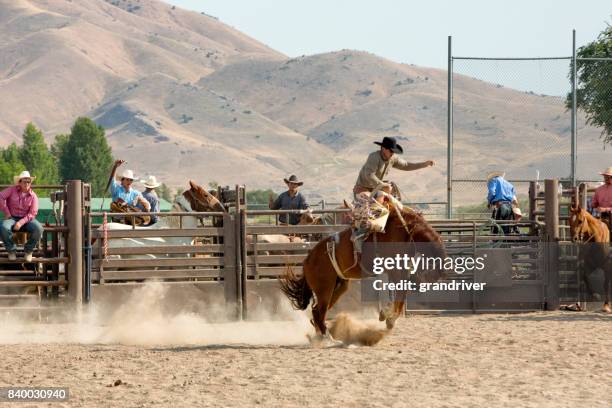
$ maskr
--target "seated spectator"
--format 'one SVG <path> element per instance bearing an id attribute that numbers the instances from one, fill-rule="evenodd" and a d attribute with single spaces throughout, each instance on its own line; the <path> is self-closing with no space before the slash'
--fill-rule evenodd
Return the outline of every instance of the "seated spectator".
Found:
<path id="1" fill-rule="evenodd" d="M 151 212 L 156 213 L 160 211 L 159 200 L 158 196 L 155 189 L 161 185 L 161 184 L 157 182 L 156 177 L 151 175 L 145 180 L 141 180 L 145 187 L 145 191 L 141 195 L 149 202 L 150 206 Z M 151 215 L 151 221 L 146 225 L 149 226 L 155 224 L 158 220 L 159 217 L 156 215 Z M 143 204 L 138 204 L 137 207 L 144 210 Z"/>
<path id="2" fill-rule="evenodd" d="M 125 162 L 122 160 L 116 160 L 112 169 L 109 181 L 112 198 L 111 208 L 112 212 L 114 208 L 125 208 L 125 204 L 132 207 L 129 211 L 133 211 L 137 210 L 136 205 L 141 204 L 145 211 L 150 211 L 150 203 L 144 198 L 140 192 L 132 188 L 134 177 L 133 171 L 128 169 L 123 172 L 119 183 L 115 179 L 115 174 L 118 167 Z M 146 224 L 150 222 L 149 217 L 142 218 L 143 222 L 137 222 L 137 224 L 143 223 Z M 126 218 L 122 218 L 115 221 L 123 222 L 127 222 Z"/>
<path id="3" fill-rule="evenodd" d="M 0 192 L 0 209 L 4 214 L 4 220 L 0 226 L 0 234 L 5 247 L 9 253 L 8 258 L 11 262 L 16 260 L 16 246 L 13 240 L 13 232 L 22 231 L 31 234 L 24 247 L 25 253 L 24 260 L 31 263 L 34 249 L 41 238 L 43 231 L 43 227 L 35 218 L 38 212 L 38 198 L 36 194 L 32 189 L 32 183 L 35 177 L 32 177 L 28 171 L 24 171 L 19 175 L 14 177 L 14 181 L 15 185 Z"/>

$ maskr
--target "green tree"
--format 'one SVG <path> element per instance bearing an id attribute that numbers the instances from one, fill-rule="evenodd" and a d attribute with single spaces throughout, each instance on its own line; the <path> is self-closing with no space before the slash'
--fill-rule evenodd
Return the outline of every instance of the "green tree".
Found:
<path id="1" fill-rule="evenodd" d="M 160 197 L 169 202 L 173 201 L 171 189 L 164 183 L 162 183 L 158 188 L 158 193 Z"/>
<path id="2" fill-rule="evenodd" d="M 578 107 L 586 112 L 587 124 L 602 128 L 601 136 L 605 143 L 612 143 L 612 61 L 584 60 L 577 60 L 577 89 L 576 98 Z M 612 58 L 612 26 L 608 24 L 606 29 L 601 32 L 597 40 L 579 48 L 577 52 L 577 58 Z M 571 92 L 567 99 L 567 106 L 571 108 L 572 98 Z M 570 69 L 570 80 L 573 75 Z"/>
<path id="3" fill-rule="evenodd" d="M 61 155 L 62 152 L 69 139 L 69 135 L 65 134 L 58 134 L 60 135 L 56 135 L 54 142 L 51 146 L 50 149 L 51 154 L 53 155 L 55 159 L 58 164 L 58 172 L 59 170 L 59 163 Z"/>
<path id="4" fill-rule="evenodd" d="M 247 191 L 247 203 L 254 204 L 268 204 L 269 200 L 269 196 L 272 195 L 275 199 L 278 195 L 270 189 L 264 190 L 259 189 Z"/>
<path id="5" fill-rule="evenodd" d="M 13 184 L 13 177 L 26 169 L 20 157 L 20 149 L 14 142 L 5 149 L 0 151 L 1 160 L 0 165 L 0 184 Z"/>
<path id="6" fill-rule="evenodd" d="M 35 127 L 32 123 L 28 123 L 23 134 L 23 145 L 19 151 L 22 162 L 32 175 L 37 177 L 37 184 L 54 184 L 59 182 L 57 161 L 51 153 L 46 145 L 41 131 Z"/>
<path id="7" fill-rule="evenodd" d="M 60 175 L 63 180 L 79 179 L 92 184 L 92 195 L 97 196 L 103 194 L 113 162 L 112 152 L 107 142 L 104 129 L 88 118 L 80 117 L 76 121 L 71 130 L 70 134 L 65 142 L 60 141 L 58 145 L 60 159 L 59 163 Z"/>

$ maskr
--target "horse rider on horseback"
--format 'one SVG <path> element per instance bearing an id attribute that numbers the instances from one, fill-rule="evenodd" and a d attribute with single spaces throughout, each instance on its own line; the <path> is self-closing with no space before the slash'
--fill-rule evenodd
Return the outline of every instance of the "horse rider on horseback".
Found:
<path id="1" fill-rule="evenodd" d="M 504 178 L 506 173 L 499 171 L 495 171 L 487 174 L 487 188 L 488 192 L 487 197 L 488 207 L 493 208 L 492 219 L 497 220 L 516 220 L 520 219 L 522 215 L 518 203 L 514 186 Z M 519 233 L 517 226 L 512 227 L 507 225 L 500 228 L 507 234 L 511 232 Z M 494 226 L 491 231 L 495 234 L 499 232 L 498 227 Z"/>
<path id="2" fill-rule="evenodd" d="M 111 171 L 109 182 L 112 198 L 111 209 L 112 211 L 116 210 L 123 212 L 126 208 L 130 208 L 131 211 L 138 211 L 138 209 L 134 207 L 140 203 L 147 213 L 151 208 L 150 204 L 143 196 L 140 192 L 131 187 L 134 179 L 134 174 L 132 170 L 126 170 L 122 173 L 120 182 L 115 181 L 115 175 L 117 168 L 125 162 L 124 160 L 116 160 Z M 140 223 L 148 224 L 149 220 L 141 220 Z M 127 218 L 123 218 L 118 222 L 125 222 Z"/>
<path id="3" fill-rule="evenodd" d="M 381 190 L 391 194 L 391 184 L 384 180 L 388 173 L 391 167 L 406 171 L 412 171 L 432 166 L 436 163 L 432 160 L 418 163 L 410 163 L 397 156 L 396 154 L 402 154 L 403 150 L 394 137 L 384 137 L 382 142 L 373 142 L 380 146 L 380 150 L 370 153 L 365 163 L 359 173 L 353 192 L 356 195 L 363 192 L 372 192 L 375 190 Z"/>
<path id="4" fill-rule="evenodd" d="M 355 253 L 361 253 L 362 244 L 371 232 L 383 232 L 389 210 L 383 206 L 384 201 L 391 201 L 401 208 L 401 203 L 393 198 L 392 183 L 384 180 L 391 167 L 406 171 L 411 171 L 432 166 L 436 163 L 432 160 L 418 163 L 410 163 L 395 155 L 403 153 L 403 148 L 399 145 L 394 137 L 384 137 L 382 142 L 373 142 L 380 146 L 380 150 L 370 153 L 359 174 L 353 190 L 355 201 L 355 207 L 353 211 L 353 233 L 351 239 L 353 241 Z"/>
<path id="5" fill-rule="evenodd" d="M 611 220 L 612 216 L 612 167 L 608 167 L 607 169 L 600 173 L 604 179 L 604 184 L 598 187 L 595 192 L 591 204 L 592 208 L 600 214 L 601 220 L 607 224 L 608 228 L 612 231 L 612 224 Z"/>

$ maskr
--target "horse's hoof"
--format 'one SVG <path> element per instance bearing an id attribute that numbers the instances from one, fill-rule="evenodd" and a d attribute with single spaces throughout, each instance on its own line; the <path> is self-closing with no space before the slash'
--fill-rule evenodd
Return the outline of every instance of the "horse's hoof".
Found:
<path id="1" fill-rule="evenodd" d="M 386 321 L 386 326 L 388 330 L 390 330 L 394 328 L 395 323 L 397 319 L 398 318 L 387 318 Z"/>
<path id="2" fill-rule="evenodd" d="M 603 305 L 602 311 L 606 313 L 612 313 L 612 309 L 610 305 L 606 303 L 606 304 Z"/>
<path id="3" fill-rule="evenodd" d="M 326 335 L 316 334 L 314 336 L 306 334 L 311 345 L 315 347 L 322 348 L 342 347 L 344 344 L 342 341 L 333 339 L 333 338 L 328 332 Z"/>
<path id="4" fill-rule="evenodd" d="M 382 310 L 380 310 L 379 313 L 379 321 L 385 321 L 387 318 L 385 312 Z"/>

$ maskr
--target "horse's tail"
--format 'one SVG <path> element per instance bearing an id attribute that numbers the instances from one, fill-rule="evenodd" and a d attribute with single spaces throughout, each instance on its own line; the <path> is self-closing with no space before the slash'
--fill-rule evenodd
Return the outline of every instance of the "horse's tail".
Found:
<path id="1" fill-rule="evenodd" d="M 304 310 L 309 306 L 313 293 L 306 280 L 304 274 L 300 277 L 296 276 L 291 266 L 288 265 L 283 276 L 279 279 L 281 290 L 289 299 L 293 307 L 297 310 Z"/>

